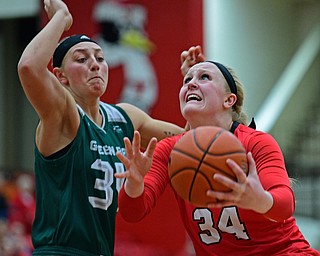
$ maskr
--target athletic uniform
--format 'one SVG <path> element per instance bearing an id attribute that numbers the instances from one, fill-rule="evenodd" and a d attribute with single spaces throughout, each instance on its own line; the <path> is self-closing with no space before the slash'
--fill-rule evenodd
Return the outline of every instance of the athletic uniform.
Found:
<path id="1" fill-rule="evenodd" d="M 133 125 L 126 113 L 119 107 L 100 102 L 100 111 L 103 116 L 103 123 L 102 128 L 96 125 L 79 106 L 80 124 L 77 134 L 73 142 L 57 156 L 44 159 L 36 147 L 35 152 L 36 198 L 37 209 L 33 229 L 32 237 L 35 248 L 33 255 L 94 256 L 101 255 L 106 256 L 113 255 L 114 245 L 115 219 L 118 206 L 117 200 L 122 181 L 114 178 L 114 172 L 124 172 L 124 166 L 115 155 L 117 151 L 125 152 L 123 137 L 129 137 L 131 141 L 133 137 Z"/>
<path id="2" fill-rule="evenodd" d="M 262 215 L 250 210 L 245 210 L 235 206 L 213 209 L 196 207 L 185 201 L 175 193 L 184 225 L 192 241 L 197 255 L 202 256 L 218 256 L 232 255 L 243 256 L 308 255 L 320 255 L 320 253 L 312 249 L 299 230 L 295 220 L 292 216 L 294 209 L 294 196 L 291 188 L 282 153 L 276 141 L 268 134 L 260 132 L 235 122 L 231 130 L 244 146 L 247 152 L 251 152 L 255 160 L 259 177 L 264 189 L 268 190 L 274 197 L 274 205 L 266 214 Z M 157 198 L 161 195 L 169 181 L 168 172 L 168 163 L 171 150 L 182 135 L 167 138 L 159 142 L 155 152 L 152 166 L 145 178 L 145 191 L 139 198 L 131 198 L 121 189 L 119 197 L 119 211 L 126 221 L 135 222 L 140 220 L 149 213 L 156 203 Z"/>

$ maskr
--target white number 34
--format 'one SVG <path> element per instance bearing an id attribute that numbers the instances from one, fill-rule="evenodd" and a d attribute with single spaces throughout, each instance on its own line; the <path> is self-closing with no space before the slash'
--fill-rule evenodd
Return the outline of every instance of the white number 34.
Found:
<path id="1" fill-rule="evenodd" d="M 198 223 L 199 229 L 200 229 L 199 236 L 202 242 L 208 245 L 218 243 L 221 241 L 221 236 L 219 231 L 224 232 L 235 235 L 239 239 L 249 240 L 249 238 L 246 231 L 244 226 L 240 220 L 237 212 L 236 207 L 228 207 L 222 209 L 217 225 L 217 228 L 214 227 L 215 225 L 213 218 L 212 213 L 209 209 L 205 208 L 198 208 L 194 210 L 193 215 L 194 220 Z"/>

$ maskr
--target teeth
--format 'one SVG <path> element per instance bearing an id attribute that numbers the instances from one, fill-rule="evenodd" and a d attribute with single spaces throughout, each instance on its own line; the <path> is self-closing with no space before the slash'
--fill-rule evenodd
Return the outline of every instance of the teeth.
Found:
<path id="1" fill-rule="evenodd" d="M 188 94 L 187 101 L 195 100 L 198 101 L 202 100 L 201 99 L 198 95 L 194 94 L 190 94 L 189 96 Z"/>

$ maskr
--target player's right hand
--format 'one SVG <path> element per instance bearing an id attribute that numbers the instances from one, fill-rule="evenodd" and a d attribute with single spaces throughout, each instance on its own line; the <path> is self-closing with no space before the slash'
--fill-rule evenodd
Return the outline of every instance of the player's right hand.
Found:
<path id="1" fill-rule="evenodd" d="M 117 178 L 121 178 L 126 179 L 124 186 L 126 193 L 131 197 L 137 197 L 141 195 L 143 191 L 144 187 L 144 177 L 147 173 L 151 167 L 153 155 L 158 140 L 154 137 L 151 139 L 145 151 L 143 152 L 140 151 L 141 147 L 141 137 L 139 132 L 135 130 L 132 144 L 128 137 L 124 138 L 125 149 L 126 151 L 126 156 L 120 152 L 115 153 L 121 162 L 122 162 L 126 169 L 125 173 L 116 173 L 113 175 Z"/>
<path id="2" fill-rule="evenodd" d="M 46 12 L 49 19 L 50 21 L 54 15 L 59 11 L 63 12 L 64 16 L 65 26 L 65 31 L 67 31 L 71 26 L 73 22 L 73 19 L 71 14 L 69 11 L 67 6 L 63 1 L 59 0 L 44 0 L 44 8 Z"/>

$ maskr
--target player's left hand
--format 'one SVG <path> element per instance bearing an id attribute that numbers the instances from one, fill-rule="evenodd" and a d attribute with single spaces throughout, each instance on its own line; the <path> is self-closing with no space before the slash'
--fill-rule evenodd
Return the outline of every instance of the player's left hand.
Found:
<path id="1" fill-rule="evenodd" d="M 250 209 L 262 214 L 266 213 L 271 208 L 273 204 L 273 200 L 272 195 L 268 192 L 264 190 L 258 176 L 255 163 L 255 162 L 250 151 L 247 155 L 249 166 L 248 175 L 245 174 L 240 166 L 236 164 L 233 160 L 229 159 L 227 161 L 228 166 L 232 169 L 237 179 L 237 182 L 231 179 L 220 174 L 215 174 L 213 178 L 218 182 L 222 184 L 231 189 L 231 192 L 217 192 L 211 190 L 207 191 L 207 195 L 214 198 L 218 199 L 218 202 L 214 203 L 211 203 L 207 206 L 210 208 L 219 208 L 229 206 L 236 206 L 245 209 Z"/>
<path id="2" fill-rule="evenodd" d="M 181 72 L 184 77 L 190 68 L 191 67 L 197 63 L 205 61 L 205 57 L 203 53 L 202 54 L 202 50 L 201 46 L 197 45 L 198 46 L 193 46 L 188 49 L 188 51 L 186 50 L 182 52 L 180 57 L 181 61 Z"/>

